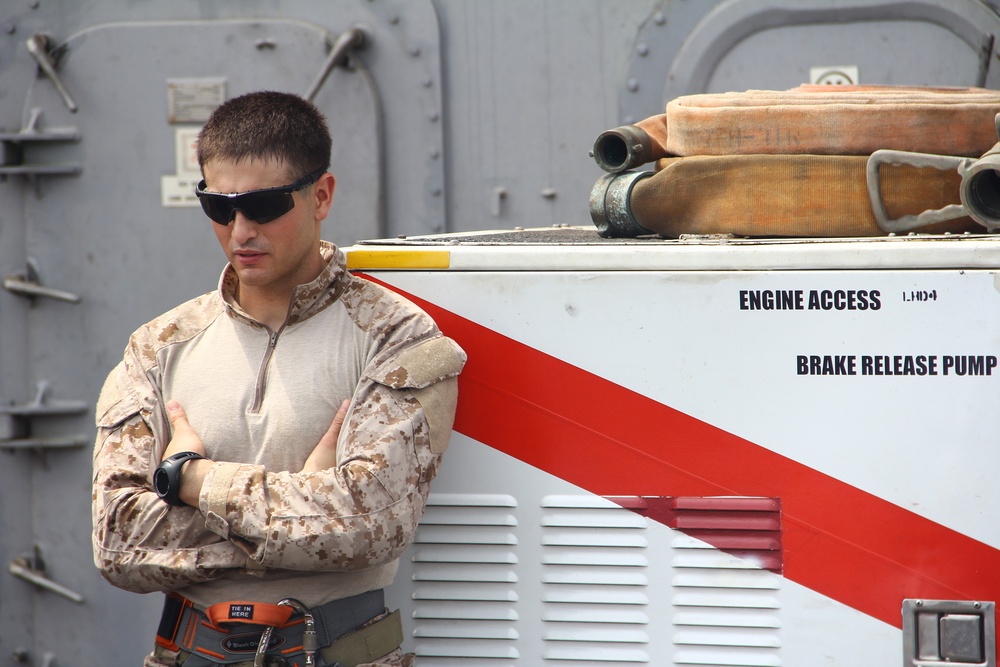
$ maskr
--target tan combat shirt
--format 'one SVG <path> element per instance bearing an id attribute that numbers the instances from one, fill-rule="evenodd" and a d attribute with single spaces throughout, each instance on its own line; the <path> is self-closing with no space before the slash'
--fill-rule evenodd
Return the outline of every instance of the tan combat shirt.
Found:
<path id="1" fill-rule="evenodd" d="M 311 606 L 385 586 L 392 581 L 401 554 L 410 543 L 451 431 L 457 397 L 457 377 L 466 359 L 463 351 L 414 305 L 387 289 L 348 274 L 341 250 L 324 243 L 328 266 L 314 282 L 296 288 L 285 325 L 275 333 L 251 318 L 235 302 L 236 276 L 228 266 L 216 291 L 191 300 L 147 324 L 132 335 L 122 361 L 110 374 L 98 402 L 93 487 L 94 552 L 96 565 L 110 583 L 133 592 L 177 591 L 202 607 L 228 600 L 275 602 L 290 595 Z M 153 493 L 152 476 L 172 435 L 164 404 L 178 399 L 213 462 L 196 507 L 169 507 Z M 338 464 L 316 474 L 298 472 L 346 397 L 352 402 L 338 441 Z"/>

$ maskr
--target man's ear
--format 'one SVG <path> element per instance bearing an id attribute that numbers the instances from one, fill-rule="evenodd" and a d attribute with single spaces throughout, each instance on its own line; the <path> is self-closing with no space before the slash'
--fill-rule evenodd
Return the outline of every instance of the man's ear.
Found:
<path id="1" fill-rule="evenodd" d="M 335 177 L 329 172 L 325 172 L 316 182 L 313 187 L 313 195 L 315 202 L 317 220 L 321 221 L 327 217 L 331 206 L 336 184 Z"/>

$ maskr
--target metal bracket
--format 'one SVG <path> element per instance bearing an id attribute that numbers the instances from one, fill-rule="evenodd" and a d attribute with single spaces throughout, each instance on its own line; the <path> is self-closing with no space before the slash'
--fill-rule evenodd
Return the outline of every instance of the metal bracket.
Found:
<path id="1" fill-rule="evenodd" d="M 87 412 L 88 404 L 83 401 L 47 401 L 49 383 L 43 380 L 38 382 L 36 396 L 30 403 L 19 405 L 0 406 L 0 417 L 5 416 L 10 420 L 6 429 L 0 429 L 0 449 L 10 450 L 31 449 L 39 450 L 77 448 L 85 445 L 85 439 L 81 436 L 70 438 L 39 438 L 31 436 L 31 420 L 36 417 L 57 417 L 78 415 Z"/>
<path id="2" fill-rule="evenodd" d="M 0 175 L 23 175 L 27 176 L 48 175 L 76 175 L 82 171 L 82 166 L 72 164 L 54 165 L 24 164 L 24 145 L 34 143 L 71 142 L 80 141 L 80 133 L 74 128 L 56 128 L 43 131 L 38 128 L 42 110 L 36 107 L 31 109 L 28 120 L 22 129 L 16 133 L 0 132 L 0 142 L 2 142 L 2 162 L 0 162 Z"/>

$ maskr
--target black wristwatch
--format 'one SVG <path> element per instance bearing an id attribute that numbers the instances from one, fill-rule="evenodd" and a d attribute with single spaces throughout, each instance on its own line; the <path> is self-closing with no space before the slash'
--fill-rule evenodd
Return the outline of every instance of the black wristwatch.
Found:
<path id="1" fill-rule="evenodd" d="M 184 463 L 190 460 L 205 459 L 203 455 L 189 451 L 174 454 L 163 460 L 157 467 L 153 476 L 153 485 L 158 496 L 169 505 L 178 506 L 186 505 L 179 497 L 181 483 L 181 470 Z"/>

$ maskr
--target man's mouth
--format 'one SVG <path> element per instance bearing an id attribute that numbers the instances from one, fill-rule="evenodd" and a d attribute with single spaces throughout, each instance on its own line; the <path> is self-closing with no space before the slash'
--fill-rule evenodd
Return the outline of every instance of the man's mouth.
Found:
<path id="1" fill-rule="evenodd" d="M 234 250 L 234 255 L 242 264 L 250 264 L 258 262 L 265 257 L 265 253 L 254 250 Z"/>

